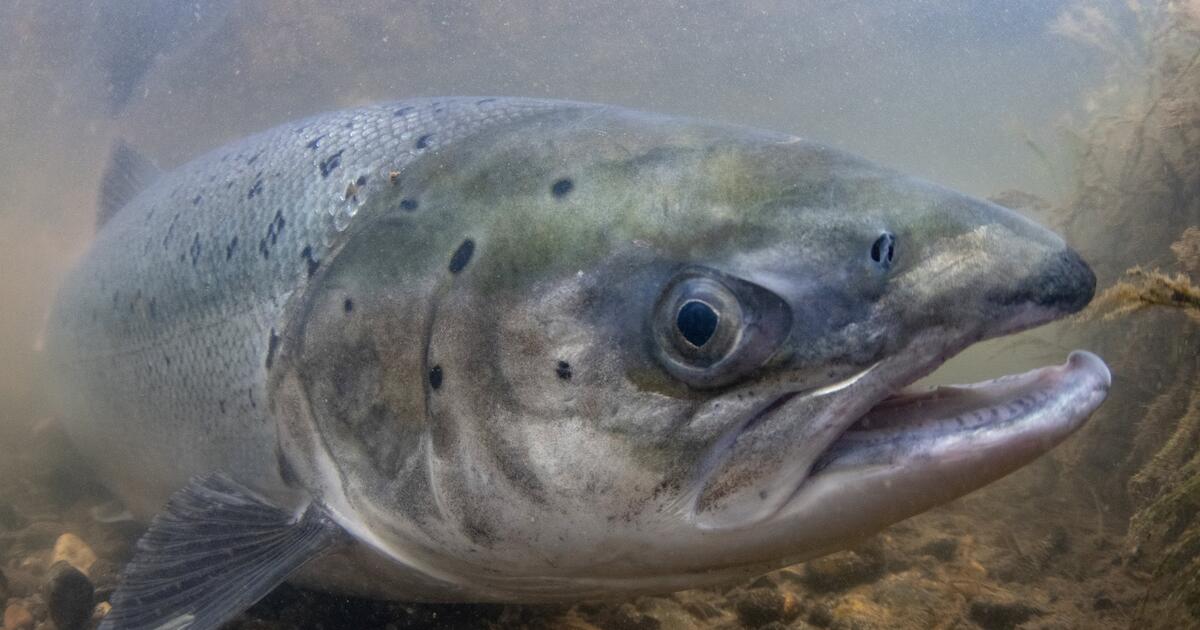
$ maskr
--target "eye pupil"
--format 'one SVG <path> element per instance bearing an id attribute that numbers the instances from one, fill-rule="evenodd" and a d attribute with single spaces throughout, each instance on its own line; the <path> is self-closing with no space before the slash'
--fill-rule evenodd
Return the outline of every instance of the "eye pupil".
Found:
<path id="1" fill-rule="evenodd" d="M 676 325 L 680 333 L 689 343 L 698 348 L 703 347 L 713 336 L 717 328 L 720 317 L 713 307 L 703 302 L 695 300 L 690 300 L 683 305 L 678 312 L 676 319 Z"/>

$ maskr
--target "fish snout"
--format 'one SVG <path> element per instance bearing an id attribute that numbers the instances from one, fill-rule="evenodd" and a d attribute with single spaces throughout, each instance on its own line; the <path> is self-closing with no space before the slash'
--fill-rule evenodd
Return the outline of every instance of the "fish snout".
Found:
<path id="1" fill-rule="evenodd" d="M 1096 286 L 1096 276 L 1090 267 L 1075 250 L 1067 247 L 1044 256 L 1032 265 L 1032 270 L 1007 291 L 993 293 L 992 301 L 1003 306 L 1020 306 L 1031 305 L 1065 314 L 1075 313 L 1083 309 L 1093 298 Z"/>

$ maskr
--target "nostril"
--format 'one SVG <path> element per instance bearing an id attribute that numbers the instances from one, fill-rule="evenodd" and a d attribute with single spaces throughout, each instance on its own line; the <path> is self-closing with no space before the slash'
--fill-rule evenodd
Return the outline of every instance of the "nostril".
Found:
<path id="1" fill-rule="evenodd" d="M 876 239 L 872 245 L 870 254 L 872 259 L 877 265 L 886 270 L 890 267 L 894 259 L 895 251 L 895 236 L 889 232 L 884 232 Z"/>

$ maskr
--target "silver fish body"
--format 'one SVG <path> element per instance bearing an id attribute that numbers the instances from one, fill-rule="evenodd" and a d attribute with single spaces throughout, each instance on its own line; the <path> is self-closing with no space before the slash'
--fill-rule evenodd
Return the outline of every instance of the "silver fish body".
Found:
<path id="1" fill-rule="evenodd" d="M 544 601 L 682 589 L 739 579 L 840 548 L 885 526 L 997 479 L 1044 453 L 1077 429 L 1105 397 L 1109 371 L 1095 355 L 1075 352 L 1066 364 L 969 386 L 917 393 L 906 387 L 979 339 L 1009 334 L 1079 311 L 1092 297 L 1096 277 L 1060 237 L 1009 211 L 793 136 L 588 104 L 516 99 L 450 98 L 409 101 L 331 113 L 252 136 L 161 176 L 113 214 L 61 290 L 48 340 L 69 433 L 106 482 L 142 518 L 159 512 L 118 596 L 121 627 L 153 627 L 160 609 L 209 627 L 248 605 L 196 580 L 195 606 L 146 608 L 189 564 L 168 558 L 181 539 L 201 550 L 241 544 L 214 538 L 208 524 L 245 521 L 287 543 L 268 569 L 245 575 L 241 566 L 206 567 L 204 575 L 260 576 L 255 597 L 289 574 L 310 585 L 381 597 L 430 600 Z M 110 177 L 113 199 L 132 187 Z"/>

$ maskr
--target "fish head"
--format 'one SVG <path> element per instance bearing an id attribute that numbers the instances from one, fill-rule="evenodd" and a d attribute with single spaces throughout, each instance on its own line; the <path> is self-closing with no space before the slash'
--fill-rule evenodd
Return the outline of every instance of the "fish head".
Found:
<path id="1" fill-rule="evenodd" d="M 371 255 L 340 254 L 328 270 L 330 336 L 351 334 L 340 310 L 348 285 L 378 302 L 373 349 L 381 381 L 355 404 L 370 423 L 367 448 L 338 448 L 338 414 L 307 411 L 323 441 L 338 483 L 328 484 L 362 536 L 395 558 L 499 600 L 680 588 L 760 572 L 843 547 L 892 523 L 983 486 L 1039 456 L 1072 432 L 1103 399 L 1110 379 L 1099 358 L 1076 352 L 1065 364 L 976 385 L 917 392 L 908 386 L 976 341 L 1024 330 L 1080 310 L 1092 297 L 1096 278 L 1060 237 L 1007 209 L 902 175 L 833 149 L 789 136 L 615 110 L 560 111 L 440 149 L 405 173 L 405 194 L 419 196 L 422 212 L 446 212 L 437 230 L 418 231 L 401 220 L 382 219 L 345 249 Z M 432 258 L 419 282 L 379 267 L 417 268 Z"/>

